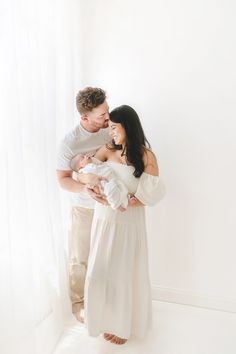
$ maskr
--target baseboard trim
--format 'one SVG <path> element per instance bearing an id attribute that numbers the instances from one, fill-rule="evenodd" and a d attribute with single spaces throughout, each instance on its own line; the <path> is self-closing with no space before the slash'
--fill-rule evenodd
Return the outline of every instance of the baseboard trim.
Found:
<path id="1" fill-rule="evenodd" d="M 232 313 L 236 313 L 236 298 L 224 298 L 209 296 L 208 294 L 192 293 L 184 290 L 171 288 L 159 287 L 152 284 L 152 299 L 155 300 L 160 301 L 180 304 L 198 307 L 217 310 Z"/>

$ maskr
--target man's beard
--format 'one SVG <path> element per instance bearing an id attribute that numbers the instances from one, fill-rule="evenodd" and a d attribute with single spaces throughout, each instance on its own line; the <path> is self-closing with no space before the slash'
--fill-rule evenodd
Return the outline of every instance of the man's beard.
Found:
<path id="1" fill-rule="evenodd" d="M 102 127 L 104 130 L 104 128 L 108 128 L 109 124 L 109 121 L 108 121 L 104 122 L 104 123 Z"/>

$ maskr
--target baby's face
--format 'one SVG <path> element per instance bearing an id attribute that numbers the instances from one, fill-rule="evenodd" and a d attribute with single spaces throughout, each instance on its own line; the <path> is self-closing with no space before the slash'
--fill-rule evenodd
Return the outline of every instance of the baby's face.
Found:
<path id="1" fill-rule="evenodd" d="M 88 164 L 92 162 L 92 160 L 90 156 L 85 155 L 81 156 L 81 158 L 79 164 L 79 168 L 83 168 L 84 167 Z"/>

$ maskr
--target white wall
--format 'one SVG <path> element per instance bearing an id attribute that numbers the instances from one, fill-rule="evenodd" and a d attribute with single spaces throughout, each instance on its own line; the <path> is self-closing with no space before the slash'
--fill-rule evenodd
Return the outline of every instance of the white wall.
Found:
<path id="1" fill-rule="evenodd" d="M 150 269 L 154 296 L 164 300 L 175 301 L 236 311 L 236 291 L 235 274 L 236 264 L 235 251 L 236 221 L 235 217 L 236 207 L 236 141 L 235 137 L 236 125 L 235 121 L 236 109 L 235 95 L 236 87 L 236 75 L 235 24 L 236 6 L 234 1 L 225 1 L 201 0 L 196 2 L 184 0 L 177 1 L 96 0 L 82 3 L 83 25 L 83 86 L 88 85 L 100 86 L 107 90 L 111 108 L 124 103 L 132 105 L 140 115 L 146 133 L 159 160 L 161 174 L 166 184 L 167 194 L 164 200 L 157 206 L 148 210 L 148 222 L 150 253 Z"/>

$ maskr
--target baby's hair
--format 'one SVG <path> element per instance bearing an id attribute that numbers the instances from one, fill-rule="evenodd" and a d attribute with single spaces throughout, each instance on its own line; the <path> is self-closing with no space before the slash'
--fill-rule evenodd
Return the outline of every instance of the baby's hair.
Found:
<path id="1" fill-rule="evenodd" d="M 74 156 L 71 161 L 70 166 L 73 171 L 77 171 L 78 170 L 77 166 L 81 159 L 83 155 L 79 154 L 78 154 Z"/>

